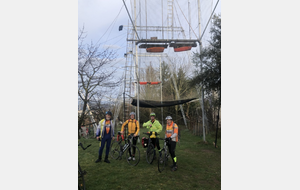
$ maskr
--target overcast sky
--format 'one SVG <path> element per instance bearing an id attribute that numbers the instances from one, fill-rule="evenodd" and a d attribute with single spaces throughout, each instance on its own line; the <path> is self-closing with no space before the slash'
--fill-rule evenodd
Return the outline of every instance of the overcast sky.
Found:
<path id="1" fill-rule="evenodd" d="M 82 28 L 83 26 L 87 35 L 85 42 L 88 43 L 92 41 L 95 43 L 100 43 L 103 48 L 109 47 L 117 51 L 117 58 L 113 65 L 115 67 L 121 68 L 117 71 L 116 76 L 122 76 L 125 63 L 124 53 L 126 52 L 127 40 L 126 42 L 127 34 L 127 29 L 125 26 L 122 31 L 118 30 L 120 25 L 127 25 L 130 21 L 122 0 L 78 0 L 78 29 Z M 147 25 L 161 25 L 161 12 L 167 13 L 167 1 L 163 0 L 164 5 L 164 9 L 161 8 L 161 0 L 155 0 L 147 1 L 147 9 L 145 9 L 145 0 L 140 1 L 142 2 L 137 1 L 137 8 L 140 5 L 141 9 L 138 8 L 137 12 L 138 16 L 137 21 L 142 23 L 142 25 L 146 25 L 145 14 L 147 14 Z M 175 7 L 174 12 L 175 21 L 174 25 L 183 27 L 188 38 L 188 34 L 189 26 L 187 21 L 189 15 L 188 8 L 188 1 L 178 0 L 174 0 Z M 201 30 L 203 31 L 212 11 L 216 4 L 217 0 L 201 0 Z M 192 39 L 195 39 L 195 35 L 199 35 L 198 28 L 197 0 L 190 0 L 191 25 L 193 29 L 191 36 Z M 203 40 L 204 46 L 209 38 L 209 29 L 208 27 L 202 40 Z M 145 67 L 150 62 L 154 60 L 149 58 L 141 61 L 141 67 Z M 129 11 L 132 17 L 131 0 L 125 0 L 126 4 Z M 221 1 L 219 1 L 215 13 L 221 14 Z M 145 34 L 139 33 L 143 39 L 145 38 Z M 173 50 L 166 52 L 166 53 L 170 52 L 169 57 L 173 52 Z M 193 48 L 192 51 L 196 51 L 199 48 Z M 178 52 L 177 56 L 181 54 Z M 183 55 L 186 53 L 180 53 Z M 166 15 L 164 19 L 166 20 Z"/>
<path id="2" fill-rule="evenodd" d="M 126 37 L 127 31 L 125 28 L 121 31 L 118 31 L 118 27 L 121 25 L 128 25 L 129 19 L 128 15 L 125 8 L 122 0 L 78 0 L 78 26 L 80 29 L 83 25 L 87 34 L 87 41 L 100 42 L 112 47 L 115 49 L 118 49 L 119 58 L 123 56 L 126 50 Z M 201 8 L 202 12 L 203 12 L 201 16 L 204 22 L 201 25 L 203 31 L 211 12 L 212 6 L 214 7 L 217 1 L 218 0 L 201 0 Z M 190 0 L 192 9 L 191 7 L 192 12 L 191 19 L 196 24 L 198 17 L 196 10 L 193 3 L 198 2 L 195 0 Z M 154 12 L 154 9 L 158 9 L 162 6 L 158 5 L 154 7 L 155 6 L 151 5 L 148 5 L 148 15 L 151 15 L 151 11 Z M 174 0 L 174 5 L 178 3 L 186 8 L 182 10 L 188 10 L 187 9 L 187 1 L 179 0 L 178 1 Z M 186 22 L 179 9 L 177 14 L 182 18 L 181 23 L 183 26 Z M 219 1 L 215 13 L 221 13 L 221 1 Z M 125 0 L 126 4 L 131 14 L 130 0 Z M 209 34 L 209 28 L 204 34 Z M 188 17 L 187 12 L 185 11 L 186 17 Z M 185 27 L 186 31 L 189 29 Z M 194 32 L 198 35 L 197 31 Z M 163 2 L 166 4 L 166 1 Z"/>

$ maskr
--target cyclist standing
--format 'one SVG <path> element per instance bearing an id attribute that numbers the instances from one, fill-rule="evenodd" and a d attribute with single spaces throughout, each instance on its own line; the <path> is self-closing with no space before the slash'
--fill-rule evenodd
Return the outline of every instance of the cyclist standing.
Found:
<path id="1" fill-rule="evenodd" d="M 150 120 L 142 125 L 144 126 L 142 127 L 147 127 L 148 130 L 149 128 L 149 130 L 151 141 L 154 147 L 156 146 L 154 145 L 156 145 L 160 155 L 161 155 L 161 149 L 160 147 L 158 138 L 157 138 L 159 134 L 162 130 L 162 126 L 157 119 L 156 121 L 155 118 L 156 114 L 152 112 L 150 115 L 151 120 Z"/>
<path id="2" fill-rule="evenodd" d="M 130 115 L 130 119 L 126 120 L 123 124 L 121 129 L 121 133 L 123 136 L 124 132 L 124 129 L 125 125 L 128 125 L 128 134 L 134 135 L 133 136 L 133 145 L 136 145 L 137 143 L 137 137 L 136 137 L 138 134 L 140 129 L 139 124 L 139 123 L 135 118 L 135 112 L 131 112 Z M 135 154 L 136 150 L 134 146 L 133 149 L 133 154 L 131 154 L 131 149 L 129 149 L 129 153 L 130 157 L 128 158 L 129 162 L 132 158 L 132 160 L 135 160 Z"/>
<path id="3" fill-rule="evenodd" d="M 171 116 L 168 116 L 166 117 L 167 123 L 165 134 L 165 138 L 168 138 L 169 143 L 168 144 L 168 148 L 171 155 L 172 159 L 173 160 L 172 171 L 176 171 L 177 169 L 177 158 L 175 154 L 176 142 L 178 142 L 178 127 L 176 123 L 174 123 Z"/>
<path id="4" fill-rule="evenodd" d="M 108 160 L 108 156 L 111 142 L 111 140 L 114 140 L 114 124 L 112 120 L 112 113 L 109 111 L 108 110 L 105 114 L 105 119 L 102 119 L 99 123 L 96 134 L 97 140 L 100 139 L 101 143 L 101 145 L 99 149 L 99 154 L 98 158 L 95 162 L 97 163 L 101 161 L 102 157 L 103 150 L 106 142 L 106 154 L 104 162 L 109 163 L 111 162 Z"/>

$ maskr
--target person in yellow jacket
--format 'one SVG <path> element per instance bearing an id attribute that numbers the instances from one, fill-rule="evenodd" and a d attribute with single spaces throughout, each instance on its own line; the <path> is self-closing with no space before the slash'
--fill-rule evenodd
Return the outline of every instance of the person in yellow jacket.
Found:
<path id="1" fill-rule="evenodd" d="M 135 118 L 135 114 L 136 113 L 132 112 L 130 114 L 130 119 L 126 120 L 123 124 L 121 129 L 121 133 L 122 135 L 124 134 L 125 126 L 127 125 L 128 130 L 128 134 L 133 135 L 133 145 L 136 145 L 137 141 L 137 137 L 136 137 L 138 134 L 140 129 L 139 124 L 139 123 Z M 128 158 L 129 162 L 132 158 L 132 160 L 135 160 L 135 152 L 136 150 L 134 146 L 133 149 L 133 154 L 131 154 L 131 149 L 129 149 L 129 153 L 130 157 Z"/>
<path id="2" fill-rule="evenodd" d="M 159 143 L 159 139 L 158 141 L 159 134 L 162 130 L 162 126 L 159 122 L 159 121 L 155 119 L 156 114 L 153 111 L 150 115 L 151 120 L 143 124 L 143 127 L 147 127 L 148 130 L 149 128 L 149 132 L 148 132 L 150 135 L 151 141 L 154 147 L 156 145 L 160 155 L 161 157 L 161 149 Z M 155 152 L 154 150 L 154 158 L 156 157 Z"/>
<path id="3" fill-rule="evenodd" d="M 173 165 L 170 167 L 172 167 L 172 171 L 176 171 L 177 169 L 177 158 L 175 154 L 176 142 L 178 142 L 178 127 L 176 123 L 174 123 L 171 116 L 168 116 L 166 117 L 167 123 L 165 134 L 165 138 L 168 138 L 168 148 L 171 155 L 173 161 Z"/>

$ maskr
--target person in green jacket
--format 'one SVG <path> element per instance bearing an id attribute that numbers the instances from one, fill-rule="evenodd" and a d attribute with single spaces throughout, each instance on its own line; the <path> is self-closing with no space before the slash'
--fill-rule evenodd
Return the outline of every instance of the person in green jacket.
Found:
<path id="1" fill-rule="evenodd" d="M 151 120 L 150 120 L 142 125 L 144 126 L 142 127 L 147 127 L 149 130 L 151 141 L 155 148 L 155 144 L 156 145 L 160 155 L 161 155 L 161 149 L 159 143 L 159 139 L 157 138 L 159 134 L 162 130 L 162 126 L 157 119 L 156 121 L 155 118 L 156 114 L 152 112 L 150 115 Z"/>

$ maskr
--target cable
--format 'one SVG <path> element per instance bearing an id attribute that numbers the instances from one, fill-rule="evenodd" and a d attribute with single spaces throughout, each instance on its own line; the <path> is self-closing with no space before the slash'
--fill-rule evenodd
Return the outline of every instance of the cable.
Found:
<path id="1" fill-rule="evenodd" d="M 208 25 L 213 14 L 215 10 L 217 5 L 218 5 L 219 0 L 218 0 L 214 8 L 214 10 L 213 10 L 209 19 L 203 32 L 200 38 L 200 43 L 201 41 L 201 40 Z"/>
<path id="2" fill-rule="evenodd" d="M 183 28 L 180 21 L 176 7 L 177 6 L 173 6 L 175 7 L 175 10 L 177 17 L 178 20 L 181 28 L 183 29 Z M 186 39 L 186 36 L 184 32 L 183 33 L 184 39 Z M 179 36 L 181 34 L 179 31 Z"/>
<path id="3" fill-rule="evenodd" d="M 107 32 L 112 25 L 116 20 L 120 14 L 122 9 L 124 6 L 123 4 L 118 14 L 115 18 L 114 20 L 110 25 L 105 32 L 96 43 L 97 44 Z"/>
<path id="4" fill-rule="evenodd" d="M 180 6 L 179 5 L 177 0 L 176 0 L 177 4 L 183 15 L 185 19 L 189 25 L 189 26 L 192 30 L 194 34 L 196 37 L 197 39 L 197 36 L 193 29 L 192 28 L 190 24 L 186 18 Z"/>
<path id="5" fill-rule="evenodd" d="M 134 30 L 135 31 L 138 38 L 140 41 L 140 39 L 137 32 L 136 27 L 133 22 L 129 12 L 126 5 L 124 0 L 123 1 L 123 2 L 127 11 L 129 17 L 132 23 Z"/>

